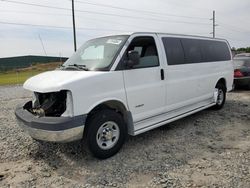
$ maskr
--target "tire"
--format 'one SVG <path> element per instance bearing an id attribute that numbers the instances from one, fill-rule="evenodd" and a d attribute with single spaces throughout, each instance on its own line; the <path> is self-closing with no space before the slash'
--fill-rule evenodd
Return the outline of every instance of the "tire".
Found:
<path id="1" fill-rule="evenodd" d="M 234 82 L 232 86 L 232 91 L 235 91 L 237 88 L 236 84 Z"/>
<path id="2" fill-rule="evenodd" d="M 250 80 L 248 84 L 248 88 L 250 91 Z"/>
<path id="3" fill-rule="evenodd" d="M 215 106 L 213 106 L 213 109 L 218 110 L 222 109 L 225 103 L 226 97 L 226 87 L 223 83 L 219 83 L 216 85 L 216 89 L 218 89 L 218 94 L 217 101 Z"/>
<path id="4" fill-rule="evenodd" d="M 113 110 L 108 109 L 104 109 L 99 111 L 98 111 L 90 117 L 90 118 L 87 122 L 87 142 L 88 148 L 92 154 L 96 157 L 100 159 L 105 159 L 110 157 L 116 154 L 121 148 L 124 143 L 126 137 L 127 131 L 125 123 L 122 116 L 118 113 L 117 113 Z"/>

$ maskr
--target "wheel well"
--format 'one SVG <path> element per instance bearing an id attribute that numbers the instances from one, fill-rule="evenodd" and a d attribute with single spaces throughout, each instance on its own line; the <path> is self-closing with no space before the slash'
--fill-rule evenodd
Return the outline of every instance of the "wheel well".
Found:
<path id="1" fill-rule="evenodd" d="M 128 116 L 128 112 L 125 106 L 122 102 L 114 100 L 109 100 L 111 101 L 106 101 L 100 104 L 95 107 L 88 113 L 86 121 L 86 131 L 83 132 L 86 133 L 87 133 L 88 129 L 88 122 L 93 115 L 99 111 L 105 109 L 111 109 L 115 111 L 120 114 L 123 118 L 125 122 L 127 125 L 130 124 L 130 118 Z"/>
<path id="2" fill-rule="evenodd" d="M 220 83 L 224 85 L 226 88 L 227 84 L 226 86 L 226 82 L 225 78 L 220 78 L 216 84 L 216 86 Z"/>
<path id="3" fill-rule="evenodd" d="M 89 112 L 89 114 L 93 114 L 94 112 L 104 109 L 108 109 L 106 108 L 114 110 L 119 113 L 123 116 L 125 115 L 126 111 L 127 111 L 125 106 L 124 105 L 124 104 L 119 101 L 113 100 L 109 100 L 111 101 L 107 101 L 102 103 L 98 105 L 93 109 Z"/>

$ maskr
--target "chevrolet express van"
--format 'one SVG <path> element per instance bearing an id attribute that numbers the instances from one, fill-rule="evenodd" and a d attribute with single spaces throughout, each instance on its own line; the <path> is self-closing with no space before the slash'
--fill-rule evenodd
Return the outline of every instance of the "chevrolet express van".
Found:
<path id="1" fill-rule="evenodd" d="M 230 47 L 227 40 L 183 35 L 156 33 L 133 33 L 129 35 L 115 35 L 89 40 L 58 69 L 40 74 L 29 79 L 24 84 L 24 88 L 33 92 L 33 100 L 26 103 L 16 109 L 15 114 L 20 126 L 32 137 L 37 140 L 56 142 L 68 142 L 85 138 L 90 151 L 98 158 L 107 158 L 117 153 L 124 143 L 127 134 L 134 136 L 210 107 L 221 109 L 225 103 L 226 92 L 232 90 L 233 80 L 233 67 Z"/>

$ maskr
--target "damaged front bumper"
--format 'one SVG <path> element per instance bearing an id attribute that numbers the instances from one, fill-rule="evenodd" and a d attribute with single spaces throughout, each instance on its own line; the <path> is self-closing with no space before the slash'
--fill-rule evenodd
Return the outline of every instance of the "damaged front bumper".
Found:
<path id="1" fill-rule="evenodd" d="M 38 117 L 33 114 L 27 110 L 22 107 L 24 106 L 18 106 L 16 109 L 15 114 L 18 121 L 19 126 L 31 136 L 32 138 L 43 141 L 58 142 L 69 142 L 82 139 L 83 136 L 84 126 L 86 119 L 87 115 L 83 115 L 71 117 Z"/>

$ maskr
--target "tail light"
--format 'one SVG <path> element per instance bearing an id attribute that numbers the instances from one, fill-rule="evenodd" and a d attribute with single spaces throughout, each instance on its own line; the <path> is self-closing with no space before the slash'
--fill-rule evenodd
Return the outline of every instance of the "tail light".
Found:
<path id="1" fill-rule="evenodd" d="M 244 76 L 242 72 L 238 69 L 237 69 L 235 70 L 234 71 L 234 77 L 243 77 Z"/>

